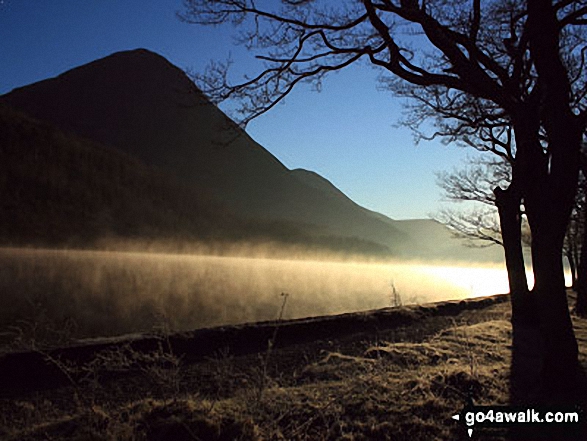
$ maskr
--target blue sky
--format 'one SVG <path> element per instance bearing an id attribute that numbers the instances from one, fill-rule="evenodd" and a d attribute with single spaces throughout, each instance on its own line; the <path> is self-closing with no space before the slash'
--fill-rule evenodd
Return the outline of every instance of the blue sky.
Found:
<path id="1" fill-rule="evenodd" d="M 313 92 L 309 86 L 301 85 L 281 104 L 249 124 L 247 132 L 289 168 L 303 168 L 318 172 L 362 206 L 385 214 L 395 219 L 422 218 L 437 212 L 442 203 L 433 171 L 450 170 L 472 152 L 451 146 L 444 146 L 437 142 L 423 142 L 415 147 L 410 128 L 393 126 L 402 116 L 402 103 L 389 94 L 377 90 L 377 72 L 368 65 L 360 65 L 327 77 L 321 93 Z M 211 59 L 224 60 L 230 55 L 234 61 L 237 75 L 257 72 L 258 65 L 253 54 L 233 44 L 234 29 L 230 26 L 209 28 L 183 23 L 174 15 L 181 7 L 181 0 L 0 0 L 0 95 L 14 88 L 57 75 L 66 70 L 118 51 L 143 47 L 159 53 L 179 67 L 202 71 Z"/>

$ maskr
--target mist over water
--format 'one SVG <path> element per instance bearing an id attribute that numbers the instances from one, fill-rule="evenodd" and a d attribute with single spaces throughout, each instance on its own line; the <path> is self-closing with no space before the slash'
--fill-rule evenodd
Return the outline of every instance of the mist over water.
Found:
<path id="1" fill-rule="evenodd" d="M 4 307 L 0 313 L 0 329 L 16 326 L 32 333 L 31 326 L 55 332 L 67 327 L 75 337 L 108 336 L 141 331 L 150 331 L 162 325 L 176 331 L 229 324 L 277 319 L 282 303 L 281 292 L 289 294 L 283 318 L 297 318 L 366 310 L 392 306 L 392 285 L 399 293 L 403 304 L 422 303 L 508 292 L 507 276 L 502 266 L 467 266 L 452 264 L 405 262 L 361 262 L 318 260 L 259 258 L 128 252 L 40 250 L 32 249 L 0 249 L 0 293 Z"/>

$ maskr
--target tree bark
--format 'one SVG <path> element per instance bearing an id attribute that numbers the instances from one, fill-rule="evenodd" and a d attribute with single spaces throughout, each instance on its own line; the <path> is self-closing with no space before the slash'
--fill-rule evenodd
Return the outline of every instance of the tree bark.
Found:
<path id="1" fill-rule="evenodd" d="M 574 202 L 574 192 L 578 177 L 569 163 L 564 166 L 571 176 L 561 173 L 557 155 L 565 152 L 558 143 L 564 143 L 566 148 L 573 143 L 578 147 L 580 136 L 575 139 L 568 129 L 562 134 L 553 135 L 549 141 L 549 149 L 554 149 L 550 159 L 544 152 L 538 137 L 540 121 L 537 113 L 526 107 L 515 117 L 514 126 L 518 151 L 516 166 L 522 168 L 520 184 L 525 210 L 531 230 L 532 237 L 531 252 L 535 283 L 532 295 L 540 328 L 542 358 L 540 378 L 543 395 L 556 400 L 565 400 L 572 395 L 576 387 L 576 368 L 578 364 L 578 349 L 569 312 L 565 286 L 562 250 L 568 222 Z"/>
<path id="2" fill-rule="evenodd" d="M 571 288 L 575 289 L 576 288 L 577 278 L 577 267 L 574 250 L 570 249 L 565 253 L 566 257 L 569 265 L 569 267 L 571 274 Z"/>
<path id="3" fill-rule="evenodd" d="M 520 210 L 521 198 L 514 181 L 506 191 L 498 187 L 494 191 L 498 211 L 507 272 L 510 290 L 512 314 L 511 319 L 513 325 L 537 326 L 537 317 L 533 300 L 528 288 L 521 238 L 521 215 Z"/>
<path id="4" fill-rule="evenodd" d="M 531 224 L 533 238 L 532 251 L 532 256 L 535 280 L 534 292 L 537 298 L 541 333 L 545 350 L 544 357 L 543 386 L 544 390 L 563 396 L 571 395 L 575 387 L 574 376 L 578 361 L 578 349 L 569 312 L 565 286 L 561 251 L 563 242 L 557 238 L 558 234 L 547 234 L 544 229 L 544 225 L 551 225 L 554 230 L 556 225 L 548 220 L 533 218 Z"/>
<path id="5" fill-rule="evenodd" d="M 584 225 L 582 239 L 581 250 L 577 272 L 577 280 L 575 286 L 576 295 L 577 295 L 575 307 L 575 313 L 580 316 L 587 317 L 587 212 L 586 214 L 587 208 L 583 208 L 582 221 Z"/>
<path id="6" fill-rule="evenodd" d="M 524 203 L 532 235 L 532 258 L 535 281 L 534 290 L 537 299 L 540 328 L 544 346 L 543 382 L 542 386 L 545 397 L 555 400 L 565 400 L 571 397 L 577 385 L 578 348 L 568 307 L 565 284 L 562 252 L 567 226 L 574 203 L 578 180 L 581 133 L 570 107 L 571 89 L 567 73 L 560 56 L 558 21 L 551 0 L 534 0 L 528 2 L 528 33 L 530 50 L 538 76 L 537 93 L 538 103 L 533 105 L 535 113 L 523 128 L 532 130 L 524 134 L 524 142 L 519 147 L 517 160 L 522 160 L 525 170 L 522 191 Z M 537 125 L 544 128 L 548 143 L 548 152 L 545 153 L 538 135 Z M 520 122 L 529 117 L 519 113 L 515 117 Z"/>

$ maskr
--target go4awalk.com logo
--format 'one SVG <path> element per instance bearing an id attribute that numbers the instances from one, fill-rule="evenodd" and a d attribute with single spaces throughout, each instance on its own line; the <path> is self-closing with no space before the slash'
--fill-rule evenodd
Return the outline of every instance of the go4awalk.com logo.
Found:
<path id="1" fill-rule="evenodd" d="M 583 410 L 578 407 L 537 407 L 533 408 L 514 406 L 482 406 L 466 405 L 461 412 L 451 417 L 466 428 L 469 437 L 473 436 L 474 430 L 483 429 L 506 428 L 534 428 L 543 427 L 547 429 L 556 429 L 571 433 L 580 431 L 580 427 L 585 424 Z"/>

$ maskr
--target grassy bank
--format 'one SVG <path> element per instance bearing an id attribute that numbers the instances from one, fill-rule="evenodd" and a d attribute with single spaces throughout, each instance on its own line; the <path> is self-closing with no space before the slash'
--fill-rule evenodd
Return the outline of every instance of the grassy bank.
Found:
<path id="1" fill-rule="evenodd" d="M 279 346 L 280 337 L 287 335 L 286 324 L 270 335 L 267 350 L 239 355 L 235 348 L 219 347 L 212 355 L 193 360 L 174 350 L 169 336 L 162 335 L 157 346 L 149 352 L 140 352 L 125 343 L 105 349 L 88 362 L 77 365 L 51 356 L 50 362 L 69 375 L 71 381 L 63 387 L 25 392 L 0 399 L 0 438 L 12 440 L 31 439 L 116 439 L 183 440 L 204 439 L 338 439 L 449 440 L 468 439 L 467 432 L 450 417 L 461 410 L 469 394 L 477 404 L 507 404 L 509 397 L 509 369 L 511 358 L 511 326 L 508 320 L 509 303 L 501 302 L 478 308 L 447 309 L 443 314 L 422 313 L 413 321 L 366 332 L 357 331 L 323 338 L 317 333 L 313 340 Z M 575 323 L 583 366 L 587 366 L 587 320 L 577 319 Z M 475 439 L 503 439 L 504 433 L 479 433 Z"/>

